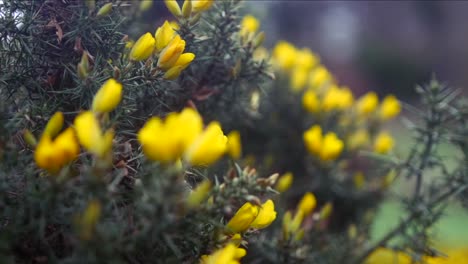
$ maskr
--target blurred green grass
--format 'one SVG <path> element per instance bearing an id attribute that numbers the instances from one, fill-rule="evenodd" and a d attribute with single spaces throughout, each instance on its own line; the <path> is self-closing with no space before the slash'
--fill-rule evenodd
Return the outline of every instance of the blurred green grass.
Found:
<path id="1" fill-rule="evenodd" d="M 454 201 L 447 208 L 443 217 L 435 226 L 432 230 L 434 234 L 433 241 L 436 247 L 450 248 L 459 247 L 468 247 L 468 211 Z M 390 230 L 395 227 L 404 216 L 405 212 L 401 204 L 395 198 L 389 198 L 379 207 L 375 220 L 371 228 L 371 241 L 377 241 Z M 393 134 L 395 138 L 397 155 L 401 157 L 405 157 L 413 143 L 410 132 L 401 124 L 392 124 Z M 448 168 L 453 169 L 456 165 L 458 156 L 460 158 L 460 153 L 450 145 L 441 145 L 438 152 L 447 160 Z M 412 192 L 413 183 L 411 179 L 408 184 L 409 179 L 398 179 L 390 191 L 397 196 L 406 196 Z M 428 172 L 424 181 L 426 182 L 434 180 L 439 176 L 437 172 Z M 392 242 L 399 242 L 397 239 Z"/>

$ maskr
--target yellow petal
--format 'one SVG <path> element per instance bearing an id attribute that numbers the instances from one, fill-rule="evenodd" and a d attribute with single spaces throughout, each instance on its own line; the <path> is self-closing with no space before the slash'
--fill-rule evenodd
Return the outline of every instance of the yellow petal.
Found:
<path id="1" fill-rule="evenodd" d="M 394 141 L 390 134 L 387 132 L 382 132 L 378 134 L 374 142 L 374 151 L 381 154 L 385 154 L 392 150 L 392 149 L 394 145 Z"/>
<path id="2" fill-rule="evenodd" d="M 227 138 L 224 134 L 219 123 L 214 121 L 209 124 L 205 130 L 194 142 L 187 151 L 185 157 L 188 162 L 193 165 L 209 165 L 215 162 L 224 155 L 227 150 Z"/>
<path id="3" fill-rule="evenodd" d="M 391 95 L 389 95 L 384 98 L 380 107 L 379 114 L 382 120 L 386 121 L 398 115 L 401 111 L 401 107 L 400 103 L 395 96 Z"/>
<path id="4" fill-rule="evenodd" d="M 213 4 L 214 2 L 214 0 L 192 0 L 192 11 L 195 12 L 200 12 L 208 10 Z"/>
<path id="5" fill-rule="evenodd" d="M 180 66 L 182 70 L 186 69 L 189 65 L 194 59 L 195 58 L 195 54 L 191 53 L 182 53 L 174 65 L 176 66 Z"/>
<path id="6" fill-rule="evenodd" d="M 321 160 L 326 161 L 335 160 L 341 153 L 344 147 L 344 143 L 336 136 L 336 134 L 331 132 L 326 134 L 323 139 L 322 148 L 319 155 Z"/>
<path id="7" fill-rule="evenodd" d="M 156 42 L 151 33 L 148 32 L 140 37 L 133 46 L 130 52 L 130 59 L 135 61 L 139 61 L 144 60 L 148 58 L 152 55 L 153 51 L 155 48 L 155 42 Z"/>
<path id="8" fill-rule="evenodd" d="M 164 2 L 169 11 L 175 16 L 177 17 L 181 17 L 182 15 L 181 9 L 176 0 L 164 0 Z"/>
<path id="9" fill-rule="evenodd" d="M 158 65 L 158 67 L 164 70 L 167 70 L 175 65 L 175 64 L 184 50 L 185 48 L 185 41 L 181 39 L 180 35 L 176 35 L 162 51 L 161 51 L 157 65 Z"/>
<path id="10" fill-rule="evenodd" d="M 228 142 L 227 148 L 228 146 L 228 153 L 232 159 L 238 159 L 240 158 L 242 153 L 242 149 L 240 133 L 237 131 L 231 131 L 227 136 L 228 139 L 227 144 Z"/>
<path id="11" fill-rule="evenodd" d="M 272 200 L 267 200 L 261 207 L 257 216 L 250 226 L 252 228 L 261 229 L 265 228 L 271 224 L 276 218 L 276 212 L 274 208 L 274 204 Z"/>
<path id="12" fill-rule="evenodd" d="M 374 92 L 368 92 L 357 101 L 357 106 L 356 104 L 358 114 L 362 116 L 365 116 L 373 112 L 374 112 L 378 105 L 378 98 L 376 93 Z"/>
<path id="13" fill-rule="evenodd" d="M 306 216 L 308 215 L 315 209 L 317 201 L 313 193 L 307 192 L 302 198 L 298 206 L 298 210 L 303 212 L 305 217 Z"/>
<path id="14" fill-rule="evenodd" d="M 247 230 L 253 221 L 254 221 L 258 214 L 258 207 L 251 204 L 251 203 L 247 202 L 242 206 L 230 220 L 227 224 L 226 226 L 229 231 L 236 233 L 241 233 Z"/>
<path id="15" fill-rule="evenodd" d="M 176 34 L 175 30 L 173 28 L 170 23 L 166 20 L 163 25 L 156 30 L 155 35 L 155 42 L 156 50 L 159 52 L 167 46 L 174 37 Z"/>
<path id="16" fill-rule="evenodd" d="M 92 110 L 96 112 L 106 113 L 111 111 L 115 109 L 120 102 L 122 98 L 122 84 L 111 78 L 104 83 L 98 91 L 94 97 L 92 105 Z"/>
<path id="17" fill-rule="evenodd" d="M 314 125 L 308 130 L 304 132 L 303 136 L 304 142 L 308 151 L 312 154 L 316 155 L 320 153 L 322 148 L 322 130 L 320 126 L 316 125 Z"/>
<path id="18" fill-rule="evenodd" d="M 43 136 L 47 136 L 46 135 L 52 138 L 56 136 L 59 133 L 63 126 L 64 121 L 64 117 L 62 112 L 56 112 L 50 119 L 47 124 L 44 130 L 43 135 Z"/>
<path id="19" fill-rule="evenodd" d="M 286 172 L 288 173 L 283 174 L 278 180 L 275 187 L 276 190 L 281 193 L 287 191 L 290 187 L 292 185 L 293 179 L 293 174 L 290 172 Z"/>
<path id="20" fill-rule="evenodd" d="M 315 91 L 314 91 L 310 89 L 304 93 L 302 102 L 303 106 L 308 112 L 315 113 L 319 112 L 320 108 L 320 102 L 318 97 Z"/>

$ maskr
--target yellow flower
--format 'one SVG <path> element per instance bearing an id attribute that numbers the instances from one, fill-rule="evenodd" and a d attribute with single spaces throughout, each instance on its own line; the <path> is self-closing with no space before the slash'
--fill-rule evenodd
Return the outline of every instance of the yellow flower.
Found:
<path id="1" fill-rule="evenodd" d="M 234 245 L 230 243 L 226 246 L 216 251 L 210 255 L 203 255 L 200 261 L 201 264 L 240 264 L 239 259 L 246 255 L 246 253 L 245 249 L 241 249 Z"/>
<path id="2" fill-rule="evenodd" d="M 294 92 L 298 92 L 304 89 L 305 86 L 307 82 L 309 75 L 309 73 L 307 69 L 300 67 L 296 67 L 292 70 L 290 82 L 291 90 Z"/>
<path id="3" fill-rule="evenodd" d="M 49 120 L 44 130 L 42 135 L 45 136 L 54 137 L 62 130 L 64 121 L 64 117 L 62 112 L 56 112 Z"/>
<path id="4" fill-rule="evenodd" d="M 160 55 L 158 62 L 158 67 L 164 70 L 167 70 L 174 66 L 177 61 L 184 50 L 185 48 L 185 41 L 181 39 L 182 38 L 178 35 L 177 34 L 161 52 Z"/>
<path id="5" fill-rule="evenodd" d="M 318 57 L 309 49 L 307 48 L 302 48 L 304 49 L 297 50 L 297 56 L 296 63 L 295 61 L 296 66 L 306 70 L 306 71 L 310 71 L 313 67 L 317 65 L 319 61 Z"/>
<path id="6" fill-rule="evenodd" d="M 213 5 L 214 1 L 215 0 L 192 0 L 192 11 L 196 13 L 208 10 Z"/>
<path id="7" fill-rule="evenodd" d="M 314 89 L 316 90 L 322 87 L 326 84 L 328 83 L 332 83 L 333 80 L 331 75 L 329 71 L 323 66 L 320 66 L 311 72 L 311 75 L 309 79 L 309 87 L 310 89 Z"/>
<path id="8" fill-rule="evenodd" d="M 151 33 L 148 32 L 140 37 L 133 46 L 130 52 L 130 59 L 134 61 L 141 61 L 146 59 L 150 57 L 152 54 L 155 47 L 155 42 L 156 42 Z"/>
<path id="9" fill-rule="evenodd" d="M 298 205 L 298 211 L 300 211 L 303 213 L 304 217 L 309 215 L 315 209 L 316 205 L 316 198 L 313 193 L 307 192 L 302 198 Z"/>
<path id="10" fill-rule="evenodd" d="M 227 150 L 227 138 L 224 134 L 219 123 L 213 120 L 207 127 L 198 138 L 196 138 L 194 142 L 186 152 L 185 157 L 188 162 L 193 165 L 209 165 L 217 161 Z"/>
<path id="11" fill-rule="evenodd" d="M 333 210 L 333 206 L 332 203 L 328 202 L 321 208 L 320 213 L 320 219 L 324 220 L 329 218 Z"/>
<path id="12" fill-rule="evenodd" d="M 187 199 L 187 205 L 191 208 L 193 208 L 197 206 L 207 198 L 211 189 L 211 184 L 210 180 L 205 180 L 199 184 L 189 195 Z"/>
<path id="13" fill-rule="evenodd" d="M 179 56 L 179 57 L 173 67 L 172 67 L 168 70 L 167 71 L 164 76 L 165 79 L 172 80 L 176 78 L 180 75 L 181 71 L 187 68 L 194 59 L 195 58 L 195 54 L 191 53 L 184 53 Z"/>
<path id="14" fill-rule="evenodd" d="M 273 50 L 273 59 L 274 65 L 278 66 L 281 70 L 283 70 L 287 71 L 293 68 L 294 64 L 295 64 L 296 54 L 296 48 L 291 44 L 285 41 L 281 41 L 276 44 L 276 45 Z"/>
<path id="15" fill-rule="evenodd" d="M 76 218 L 76 223 L 78 226 L 80 231 L 79 235 L 82 240 L 88 240 L 92 239 L 96 226 L 101 216 L 101 206 L 100 202 L 96 200 L 92 200 L 88 204 L 83 213 Z"/>
<path id="16" fill-rule="evenodd" d="M 172 25 L 166 20 L 163 25 L 156 30 L 155 35 L 155 43 L 156 51 L 159 52 L 165 48 L 170 42 L 174 37 L 176 33 Z"/>
<path id="17" fill-rule="evenodd" d="M 380 118 L 385 121 L 391 119 L 399 114 L 401 110 L 401 106 L 399 102 L 396 97 L 392 95 L 387 95 L 383 100 L 380 106 L 379 113 Z"/>
<path id="18" fill-rule="evenodd" d="M 153 0 L 142 0 L 140 3 L 139 10 L 143 12 L 148 10 L 152 7 L 153 3 Z"/>
<path id="19" fill-rule="evenodd" d="M 240 34 L 243 36 L 248 36 L 248 35 L 256 33 L 258 29 L 260 24 L 259 22 L 254 16 L 250 15 L 245 15 L 247 16 L 244 16 L 241 22 L 241 29 Z"/>
<path id="20" fill-rule="evenodd" d="M 320 153 L 322 146 L 322 130 L 320 126 L 319 125 L 315 125 L 311 127 L 311 128 L 304 132 L 303 138 L 306 146 L 307 150 L 312 154 L 318 155 Z"/>
<path id="21" fill-rule="evenodd" d="M 120 102 L 122 98 L 122 84 L 111 78 L 104 83 L 98 91 L 94 97 L 92 104 L 92 111 L 97 112 L 105 113 L 110 112 L 115 109 L 115 108 Z"/>
<path id="22" fill-rule="evenodd" d="M 274 204 L 272 200 L 268 200 L 264 203 L 263 203 L 256 218 L 255 219 L 250 225 L 251 228 L 260 229 L 266 228 L 268 226 L 276 219 L 276 212 L 274 208 Z"/>
<path id="23" fill-rule="evenodd" d="M 227 136 L 228 141 L 227 142 L 227 151 L 231 158 L 235 159 L 239 159 L 240 158 L 242 153 L 242 149 L 240 133 L 237 131 L 231 131 Z"/>
<path id="24" fill-rule="evenodd" d="M 293 179 L 294 178 L 292 173 L 290 172 L 286 172 L 288 173 L 283 174 L 278 180 L 275 187 L 276 190 L 281 193 L 287 191 L 290 187 L 292 185 Z"/>
<path id="25" fill-rule="evenodd" d="M 292 215 L 290 211 L 287 211 L 283 216 L 282 226 L 282 230 L 283 236 L 285 240 L 289 240 L 291 229 L 290 229 L 292 221 Z"/>
<path id="26" fill-rule="evenodd" d="M 254 205 L 253 206 L 250 202 L 246 202 L 236 213 L 230 220 L 227 224 L 226 226 L 228 230 L 234 233 L 241 233 L 247 230 L 251 224 L 256 218 L 259 212 L 258 211 L 258 207 Z"/>
<path id="27" fill-rule="evenodd" d="M 106 155 L 110 153 L 112 146 L 112 142 L 114 134 L 113 130 L 108 130 L 103 133 L 100 126 L 98 121 L 95 116 L 91 111 L 86 111 L 81 113 L 75 118 L 74 123 L 75 129 L 80 143 L 85 149 L 101 158 L 105 157 Z"/>
<path id="28" fill-rule="evenodd" d="M 308 89 L 304 94 L 302 100 L 302 101 L 303 106 L 308 112 L 315 113 L 319 112 L 320 108 L 320 102 L 318 97 L 316 93 L 312 89 Z"/>
<path id="29" fill-rule="evenodd" d="M 378 105 L 378 98 L 376 93 L 374 92 L 368 92 L 357 101 L 356 106 L 357 111 L 360 116 L 366 116 L 375 111 Z"/>
<path id="30" fill-rule="evenodd" d="M 98 11 L 96 15 L 98 17 L 106 16 L 107 15 L 111 12 L 112 8 L 112 3 L 108 3 L 104 5 L 98 10 Z"/>
<path id="31" fill-rule="evenodd" d="M 68 128 L 61 133 L 53 140 L 49 134 L 44 134 L 37 145 L 34 155 L 35 163 L 41 168 L 46 170 L 50 173 L 55 174 L 64 166 L 77 158 L 80 149 L 78 143 L 76 139 L 74 130 L 72 128 Z"/>
<path id="32" fill-rule="evenodd" d="M 390 134 L 387 132 L 382 132 L 378 134 L 374 142 L 374 151 L 381 154 L 385 154 L 389 152 L 393 148 L 394 144 L 394 141 Z"/>
<path id="33" fill-rule="evenodd" d="M 182 7 L 182 14 L 184 18 L 190 18 L 192 11 L 192 0 L 185 0 Z"/>
<path id="34" fill-rule="evenodd" d="M 344 146 L 343 142 L 339 139 L 335 133 L 331 132 L 325 135 L 323 139 L 322 148 L 319 156 L 321 160 L 326 161 L 334 160 L 340 155 L 342 151 Z"/>
<path id="35" fill-rule="evenodd" d="M 179 5 L 178 4 L 176 0 L 164 0 L 164 2 L 169 11 L 175 16 L 177 17 L 181 17 L 182 16 L 182 12 Z"/>
<path id="36" fill-rule="evenodd" d="M 364 146 L 368 144 L 370 139 L 369 133 L 368 133 L 367 129 L 359 129 L 350 135 L 347 140 L 347 147 L 351 150 L 355 150 Z"/>
<path id="37" fill-rule="evenodd" d="M 408 264 L 413 263 L 412 257 L 402 252 L 399 252 L 384 248 L 378 248 L 366 259 L 365 264 L 392 264 L 396 263 L 401 264 Z"/>
<path id="38" fill-rule="evenodd" d="M 337 86 L 333 85 L 327 90 L 323 99 L 322 105 L 323 111 L 343 110 L 351 106 L 353 102 L 353 96 L 351 92 L 348 88 L 338 88 Z"/>

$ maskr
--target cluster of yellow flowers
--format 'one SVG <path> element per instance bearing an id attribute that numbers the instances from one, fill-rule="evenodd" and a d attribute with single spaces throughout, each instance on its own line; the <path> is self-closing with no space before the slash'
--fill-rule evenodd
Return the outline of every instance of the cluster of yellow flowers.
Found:
<path id="1" fill-rule="evenodd" d="M 303 137 L 308 151 L 312 153 L 318 157 L 323 161 L 335 160 L 341 153 L 343 149 L 344 145 L 343 141 L 338 138 L 336 134 L 332 132 L 329 132 L 323 136 L 321 127 L 318 125 L 314 125 L 308 130 L 304 133 Z"/>
<path id="2" fill-rule="evenodd" d="M 98 117 L 111 111 L 118 105 L 122 97 L 122 85 L 113 79 L 109 79 L 101 87 L 93 99 L 92 107 L 92 111 L 85 111 L 81 113 L 75 118 L 73 127 L 69 127 L 60 133 L 64 124 L 64 118 L 61 112 L 55 113 L 49 121 L 36 148 L 34 156 L 37 165 L 52 174 L 56 174 L 65 166 L 77 158 L 80 152 L 80 145 L 98 157 L 104 159 L 110 152 L 114 133 L 111 129 L 106 131 L 102 131 Z"/>
<path id="3" fill-rule="evenodd" d="M 177 78 L 184 69 L 186 69 L 195 58 L 195 54 L 189 52 L 187 53 L 183 53 L 185 49 L 185 42 L 175 30 L 173 25 L 166 20 L 163 25 L 157 29 L 154 36 L 148 32 L 140 37 L 133 45 L 129 54 L 129 58 L 133 61 L 141 61 L 149 58 L 154 54 L 158 57 L 157 64 L 157 68 L 165 72 L 164 78 L 171 80 Z"/>
<path id="4" fill-rule="evenodd" d="M 182 159 L 192 165 L 210 165 L 220 159 L 224 154 L 228 153 L 234 158 L 238 158 L 241 153 L 241 146 L 239 133 L 236 131 L 231 132 L 228 136 L 225 136 L 219 123 L 215 121 L 209 123 L 203 130 L 203 122 L 201 117 L 198 112 L 191 108 L 185 108 L 181 113 L 172 112 L 163 120 L 158 117 L 152 117 L 138 133 L 138 139 L 142 146 L 144 154 L 151 160 L 167 164 L 176 162 Z"/>

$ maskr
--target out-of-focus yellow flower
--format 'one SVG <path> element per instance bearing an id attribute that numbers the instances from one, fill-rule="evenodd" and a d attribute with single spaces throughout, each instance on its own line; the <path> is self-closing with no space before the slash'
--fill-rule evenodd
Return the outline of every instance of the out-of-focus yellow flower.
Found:
<path id="1" fill-rule="evenodd" d="M 169 44 L 176 34 L 176 33 L 172 25 L 166 20 L 160 28 L 159 26 L 155 33 L 155 43 L 156 51 L 159 52 L 161 51 Z"/>
<path id="2" fill-rule="evenodd" d="M 175 66 L 171 68 L 164 73 L 163 78 L 167 80 L 174 80 L 180 76 L 182 69 L 180 66 Z"/>
<path id="3" fill-rule="evenodd" d="M 370 136 L 367 130 L 368 129 L 359 129 L 351 134 L 348 138 L 346 144 L 349 150 L 355 150 L 364 146 L 368 144 L 370 139 Z"/>
<path id="4" fill-rule="evenodd" d="M 158 67 L 164 70 L 167 70 L 174 66 L 177 61 L 181 55 L 185 48 L 185 41 L 181 39 L 182 38 L 178 35 L 177 34 L 161 52 L 160 55 L 158 62 Z"/>
<path id="5" fill-rule="evenodd" d="M 241 22 L 241 27 L 240 34 L 243 36 L 248 36 L 256 33 L 260 25 L 259 21 L 253 16 L 251 15 L 245 15 Z"/>
<path id="6" fill-rule="evenodd" d="M 88 76 L 88 74 L 90 70 L 89 60 L 88 56 L 88 52 L 85 51 L 84 50 L 80 61 L 77 66 L 77 73 L 78 77 L 82 80 L 85 80 Z"/>
<path id="7" fill-rule="evenodd" d="M 318 113 L 320 109 L 320 102 L 316 92 L 311 89 L 308 89 L 304 94 L 302 100 L 303 107 L 309 112 L 314 113 Z"/>
<path id="8" fill-rule="evenodd" d="M 387 95 L 383 100 L 380 106 L 379 113 L 380 118 L 385 121 L 391 119 L 399 114 L 401 110 L 401 106 L 399 102 L 396 97 L 392 95 Z"/>
<path id="9" fill-rule="evenodd" d="M 282 228 L 283 237 L 285 240 L 289 240 L 290 234 L 290 228 L 292 220 L 292 213 L 289 211 L 288 211 L 283 215 Z"/>
<path id="10" fill-rule="evenodd" d="M 41 168 L 46 170 L 50 173 L 54 174 L 58 172 L 62 167 L 76 159 L 79 153 L 80 148 L 76 138 L 74 130 L 72 128 L 68 128 L 61 133 L 53 140 L 50 134 L 44 133 L 37 145 L 34 155 L 35 163 Z"/>
<path id="11" fill-rule="evenodd" d="M 314 124 L 309 130 L 305 131 L 303 136 L 304 142 L 308 151 L 312 154 L 318 156 L 321 160 L 325 161 L 329 161 L 334 160 L 340 155 L 342 151 L 344 146 L 343 141 L 339 139 L 335 133 L 331 132 L 328 133 L 323 136 L 320 126 Z"/>
<path id="12" fill-rule="evenodd" d="M 180 7 L 176 0 L 164 0 L 164 2 L 169 11 L 176 17 L 180 17 L 182 16 L 182 12 Z"/>
<path id="13" fill-rule="evenodd" d="M 48 123 L 47 123 L 42 135 L 44 136 L 48 136 L 51 138 L 55 137 L 60 131 L 61 130 L 62 130 L 64 122 L 64 117 L 62 112 L 57 112 L 49 119 Z"/>
<path id="14" fill-rule="evenodd" d="M 199 184 L 189 195 L 187 199 L 187 205 L 191 208 L 193 208 L 197 206 L 207 198 L 211 189 L 212 184 L 209 180 L 205 180 Z"/>
<path id="15" fill-rule="evenodd" d="M 357 101 L 356 105 L 356 109 L 359 115 L 362 116 L 366 116 L 375 111 L 379 103 L 377 95 L 375 92 L 368 92 Z"/>
<path id="16" fill-rule="evenodd" d="M 188 162 L 193 165 L 202 165 L 206 166 L 211 164 L 218 160 L 221 156 L 225 154 L 227 150 L 227 138 L 224 134 L 219 123 L 213 120 L 207 127 L 199 137 L 195 139 L 194 143 L 190 147 L 186 152 L 185 157 Z"/>
<path id="17" fill-rule="evenodd" d="M 227 151 L 231 158 L 235 159 L 239 159 L 241 156 L 242 152 L 242 148 L 241 139 L 239 131 L 231 131 L 227 136 L 228 141 L 227 142 Z"/>
<path id="18" fill-rule="evenodd" d="M 326 84 L 329 83 L 331 84 L 333 80 L 332 76 L 328 70 L 323 66 L 320 66 L 316 68 L 316 69 L 312 71 L 310 76 L 309 79 L 309 87 L 310 89 L 314 89 L 316 90 L 322 87 Z"/>
<path id="19" fill-rule="evenodd" d="M 279 41 L 276 45 L 273 50 L 273 63 L 281 69 L 287 71 L 292 69 L 295 63 L 296 57 L 296 48 L 291 44 L 285 41 Z"/>
<path id="20" fill-rule="evenodd" d="M 184 18 L 190 18 L 192 11 L 192 0 L 184 0 L 184 2 L 182 8 L 182 14 Z"/>
<path id="21" fill-rule="evenodd" d="M 374 142 L 374 151 L 381 154 L 385 154 L 392 150 L 392 149 L 394 145 L 394 141 L 391 135 L 387 132 L 382 132 L 378 134 Z"/>
<path id="22" fill-rule="evenodd" d="M 309 75 L 309 71 L 306 69 L 302 67 L 295 67 L 292 71 L 291 75 L 290 84 L 291 89 L 293 92 L 297 92 L 302 91 L 305 87 L 306 86 Z"/>
<path id="23" fill-rule="evenodd" d="M 91 200 L 87 206 L 82 215 L 79 215 L 76 220 L 76 224 L 78 225 L 79 231 L 79 235 L 80 239 L 85 240 L 89 240 L 93 237 L 95 230 L 97 224 L 101 216 L 101 206 L 100 202 L 96 200 Z"/>
<path id="24" fill-rule="evenodd" d="M 150 9 L 151 8 L 153 4 L 153 0 L 141 0 L 140 4 L 139 9 L 141 12 L 144 12 Z"/>
<path id="25" fill-rule="evenodd" d="M 315 195 L 309 192 L 307 192 L 302 198 L 298 205 L 298 206 L 297 210 L 302 212 L 304 217 L 308 216 L 315 208 L 317 203 Z"/>
<path id="26" fill-rule="evenodd" d="M 264 203 L 263 203 L 256 218 L 255 219 L 250 225 L 251 228 L 260 229 L 266 228 L 268 226 L 276 219 L 276 214 L 277 214 L 274 208 L 274 204 L 272 200 L 268 200 Z"/>
<path id="27" fill-rule="evenodd" d="M 353 182 L 354 186 L 358 189 L 362 189 L 364 187 L 365 183 L 365 177 L 363 173 L 364 172 L 358 171 L 360 172 L 356 172 L 353 177 Z"/>
<path id="28" fill-rule="evenodd" d="M 249 228 L 251 224 L 256 218 L 259 212 L 258 207 L 254 205 L 253 206 L 250 202 L 246 202 L 236 213 L 230 220 L 227 224 L 226 226 L 228 230 L 234 233 L 241 233 L 245 231 Z"/>
<path id="29" fill-rule="evenodd" d="M 129 41 L 125 42 L 125 47 L 126 49 L 130 49 L 134 46 L 135 42 L 136 41 L 131 40 L 127 40 Z"/>
<path id="30" fill-rule="evenodd" d="M 333 210 L 333 204 L 330 202 L 328 202 L 321 208 L 320 213 L 320 219 L 325 220 L 329 218 Z"/>
<path id="31" fill-rule="evenodd" d="M 314 125 L 303 134 L 305 144 L 308 151 L 313 154 L 319 154 L 321 150 L 322 146 L 322 130 L 320 126 L 318 125 Z"/>
<path id="32" fill-rule="evenodd" d="M 239 260 L 244 256 L 246 255 L 246 253 L 245 249 L 238 248 L 238 247 L 230 243 L 226 246 L 216 251 L 210 255 L 203 255 L 200 261 L 201 264 L 240 264 Z"/>
<path id="33" fill-rule="evenodd" d="M 282 193 L 288 190 L 292 184 L 294 178 L 292 173 L 291 172 L 287 172 L 281 176 L 278 180 L 275 186 L 275 188 L 278 192 Z"/>
<path id="34" fill-rule="evenodd" d="M 322 104 L 322 108 L 324 111 L 343 110 L 350 107 L 352 104 L 354 99 L 351 91 L 347 88 L 340 88 L 335 85 L 332 85 L 327 91 L 324 96 Z"/>
<path id="35" fill-rule="evenodd" d="M 111 78 L 104 83 L 98 91 L 94 97 L 92 104 L 92 111 L 97 112 L 105 113 L 110 112 L 115 109 L 115 108 L 120 102 L 122 98 L 122 84 Z"/>
<path id="36" fill-rule="evenodd" d="M 394 264 L 396 263 L 401 264 L 408 264 L 413 263 L 412 258 L 408 255 L 402 252 L 396 252 L 389 249 L 383 248 L 379 248 L 376 250 L 366 259 L 365 264 Z"/>
<path id="37" fill-rule="evenodd" d="M 206 10 L 210 9 L 214 2 L 214 0 L 192 0 L 192 11 L 196 13 L 206 11 Z"/>
<path id="38" fill-rule="evenodd" d="M 311 50 L 307 48 L 302 48 L 304 49 L 297 50 L 297 58 L 295 63 L 297 68 L 298 67 L 304 69 L 307 71 L 309 71 L 318 64 L 319 60 L 319 59 Z"/>
<path id="39" fill-rule="evenodd" d="M 343 141 L 340 140 L 335 133 L 331 132 L 325 135 L 323 139 L 323 144 L 322 149 L 319 156 L 321 160 L 326 161 L 334 160 L 340 155 L 342 151 L 344 146 Z"/>
<path id="40" fill-rule="evenodd" d="M 114 134 L 113 130 L 108 130 L 103 133 L 100 126 L 98 121 L 92 111 L 86 111 L 81 113 L 75 118 L 74 123 L 75 129 L 80 143 L 85 149 L 101 158 L 103 158 L 110 153 L 112 147 L 112 143 Z"/>
<path id="41" fill-rule="evenodd" d="M 152 54 L 154 50 L 155 46 L 155 42 L 156 42 L 151 33 L 148 32 L 140 37 L 133 46 L 130 52 L 129 56 L 131 60 L 136 61 L 141 61 L 149 58 Z"/>
<path id="42" fill-rule="evenodd" d="M 177 21 L 170 21 L 169 23 L 174 30 L 180 30 L 180 26 Z"/>

